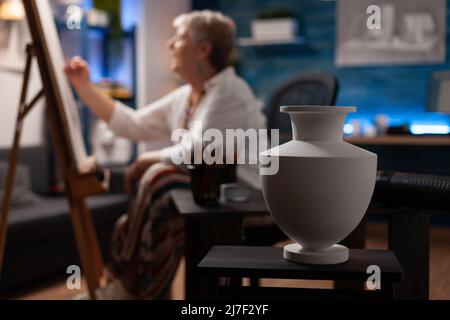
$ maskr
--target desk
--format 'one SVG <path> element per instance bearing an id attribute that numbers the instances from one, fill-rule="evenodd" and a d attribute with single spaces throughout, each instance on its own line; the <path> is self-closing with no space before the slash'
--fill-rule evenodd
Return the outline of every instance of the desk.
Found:
<path id="1" fill-rule="evenodd" d="M 378 154 L 378 170 L 384 170 L 439 175 L 450 176 L 450 169 L 449 165 L 450 153 L 450 136 L 422 136 L 400 135 L 385 135 L 387 136 L 367 137 L 354 137 L 346 138 L 347 142 L 354 144 L 374 153 Z"/>
<path id="2" fill-rule="evenodd" d="M 384 135 L 386 136 L 366 137 L 352 137 L 344 139 L 349 143 L 357 145 L 376 145 L 383 146 L 381 145 L 394 146 L 450 146 L 450 136 L 423 136 L 401 135 Z"/>
<path id="3" fill-rule="evenodd" d="M 207 281 L 199 276 L 197 269 L 198 264 L 214 245 L 241 245 L 243 237 L 243 221 L 244 217 L 270 214 L 260 191 L 252 191 L 251 197 L 249 201 L 242 203 L 232 203 L 220 204 L 216 206 L 200 206 L 195 203 L 190 190 L 172 190 L 170 194 L 174 205 L 179 214 L 185 218 L 186 225 L 185 232 L 185 249 L 186 265 L 185 294 L 187 300 L 198 299 L 205 296 L 207 287 Z"/>

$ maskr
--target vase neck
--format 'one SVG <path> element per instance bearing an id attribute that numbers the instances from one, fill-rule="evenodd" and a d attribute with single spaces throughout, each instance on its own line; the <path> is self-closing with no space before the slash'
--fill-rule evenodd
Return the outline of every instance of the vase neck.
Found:
<path id="1" fill-rule="evenodd" d="M 334 142 L 343 140 L 343 129 L 346 117 L 346 113 L 342 112 L 289 112 L 291 118 L 293 131 L 293 140 L 298 141 L 329 141 Z"/>

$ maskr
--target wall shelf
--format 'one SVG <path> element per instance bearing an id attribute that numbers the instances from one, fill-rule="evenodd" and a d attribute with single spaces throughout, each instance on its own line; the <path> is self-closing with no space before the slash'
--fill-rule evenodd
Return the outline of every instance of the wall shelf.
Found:
<path id="1" fill-rule="evenodd" d="M 239 38 L 238 41 L 238 46 L 243 47 L 257 47 L 280 46 L 298 46 L 305 45 L 306 41 L 304 37 L 296 37 L 292 39 L 269 40 L 262 40 L 249 37 L 247 38 Z"/>

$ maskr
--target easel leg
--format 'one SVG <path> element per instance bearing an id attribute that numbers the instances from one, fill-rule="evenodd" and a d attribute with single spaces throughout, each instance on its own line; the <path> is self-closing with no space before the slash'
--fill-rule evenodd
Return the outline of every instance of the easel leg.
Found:
<path id="1" fill-rule="evenodd" d="M 81 261 L 83 269 L 85 274 L 88 287 L 89 295 L 92 300 L 97 300 L 96 290 L 99 286 L 99 279 L 96 274 L 94 270 L 94 263 L 91 259 L 91 256 L 89 248 L 89 244 L 87 240 L 87 233 L 83 223 L 81 215 L 81 211 L 78 206 L 79 205 L 76 200 L 69 196 L 69 202 L 74 233 L 77 247 Z M 71 194 L 69 189 L 68 191 L 68 195 Z"/>
<path id="2" fill-rule="evenodd" d="M 98 240 L 93 222 L 92 217 L 89 210 L 86 205 L 85 200 L 78 202 L 78 204 L 82 222 L 85 228 L 85 234 L 87 238 L 89 254 L 89 258 L 91 259 L 93 265 L 96 278 L 100 280 L 100 285 L 103 277 L 105 275 L 104 271 L 104 263 L 101 252 Z"/>
<path id="3" fill-rule="evenodd" d="M 23 119 L 25 115 L 24 111 L 31 108 L 38 101 L 36 100 L 28 106 L 26 106 L 26 99 L 28 88 L 32 59 L 33 57 L 32 46 L 27 46 L 27 58 L 23 81 L 21 96 L 16 125 L 13 144 L 10 155 L 9 163 L 6 186 L 1 214 L 0 225 L 0 278 L 2 274 L 2 269 L 6 243 L 9 214 L 15 177 L 15 172 L 19 154 L 20 140 L 22 131 Z"/>
<path id="4" fill-rule="evenodd" d="M 11 151 L 9 163 L 5 193 L 3 203 L 1 215 L 0 226 L 0 278 L 2 274 L 2 269 L 5 252 L 6 241 L 8 225 L 8 220 L 11 203 L 15 174 L 16 166 L 18 158 L 19 152 L 19 146 L 21 134 L 21 123 L 18 122 L 15 134 L 13 147 Z"/>

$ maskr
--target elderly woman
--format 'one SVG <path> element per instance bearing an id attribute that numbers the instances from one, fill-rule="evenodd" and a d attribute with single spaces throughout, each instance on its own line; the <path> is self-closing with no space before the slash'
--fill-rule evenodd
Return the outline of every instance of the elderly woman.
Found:
<path id="1" fill-rule="evenodd" d="M 235 41 L 235 26 L 232 20 L 218 12 L 206 11 L 196 11 L 177 17 L 174 22 L 176 33 L 167 43 L 171 59 L 170 68 L 180 78 L 186 82 L 186 84 L 146 107 L 136 111 L 103 95 L 90 80 L 89 70 L 86 62 L 78 58 L 72 59 L 65 68 L 66 74 L 80 97 L 93 113 L 108 124 L 110 129 L 117 135 L 136 141 L 170 141 L 173 130 L 184 128 L 193 139 L 200 138 L 204 130 L 213 128 L 223 131 L 227 129 L 235 129 L 264 128 L 265 121 L 259 105 L 248 85 L 238 76 L 229 64 Z M 139 243 L 138 250 L 132 249 L 126 258 L 115 255 L 122 267 L 118 268 L 123 284 L 129 293 L 142 298 L 156 298 L 165 292 L 164 284 L 154 284 L 162 272 L 171 274 L 175 270 L 163 270 L 164 266 L 158 266 L 159 274 L 155 271 L 155 252 L 145 253 L 143 247 L 145 239 L 154 238 L 154 227 L 144 223 L 150 219 L 140 219 L 131 226 L 129 220 L 125 229 L 121 229 L 119 237 L 136 237 L 134 243 Z M 155 182 L 157 174 L 151 172 L 154 165 L 175 174 L 181 174 L 171 165 L 173 159 L 188 147 L 181 141 L 160 150 L 143 153 L 127 171 L 126 178 L 126 189 L 131 193 L 133 187 L 132 182 L 146 174 L 144 179 Z M 139 266 L 133 270 L 147 270 L 152 276 L 146 275 L 140 278 L 131 271 L 125 271 L 127 263 Z M 240 171 L 240 175 L 252 181 L 258 173 L 246 166 Z M 158 212 L 168 211 L 152 198 L 149 212 L 151 213 L 155 207 L 159 207 Z M 195 130 L 193 121 L 202 121 L 202 131 Z M 152 187 L 141 188 L 141 195 L 152 191 Z M 142 261 L 154 263 L 149 272 Z M 177 257 L 170 257 L 174 261 L 178 262 Z M 120 243 L 122 252 L 124 244 Z M 184 181 L 179 176 L 178 181 Z M 175 224 L 172 220 L 169 225 Z M 171 234 L 176 233 L 173 229 Z"/>

